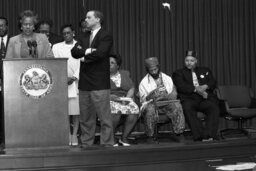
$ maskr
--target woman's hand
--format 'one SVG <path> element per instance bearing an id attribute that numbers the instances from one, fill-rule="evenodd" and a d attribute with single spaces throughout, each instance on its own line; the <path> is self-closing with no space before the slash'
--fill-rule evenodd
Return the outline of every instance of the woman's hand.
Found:
<path id="1" fill-rule="evenodd" d="M 78 79 L 75 77 L 68 77 L 68 85 L 70 85 L 75 81 Z"/>
<path id="2" fill-rule="evenodd" d="M 116 101 L 120 99 L 119 96 L 111 94 L 110 97 L 111 102 L 112 101 Z"/>
<path id="3" fill-rule="evenodd" d="M 134 96 L 135 88 L 131 88 L 127 93 L 126 97 L 133 98 Z"/>

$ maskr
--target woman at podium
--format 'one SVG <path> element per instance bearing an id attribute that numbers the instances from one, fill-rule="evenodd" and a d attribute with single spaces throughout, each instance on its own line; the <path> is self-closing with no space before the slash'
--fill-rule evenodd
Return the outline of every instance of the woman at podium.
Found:
<path id="1" fill-rule="evenodd" d="M 35 15 L 33 11 L 27 10 L 20 14 L 19 23 L 19 27 L 21 31 L 21 33 L 11 38 L 10 39 L 7 50 L 6 57 L 7 58 L 53 58 L 54 56 L 47 38 L 44 34 L 37 33 L 33 32 L 35 31 L 35 26 L 37 23 L 37 15 Z"/>

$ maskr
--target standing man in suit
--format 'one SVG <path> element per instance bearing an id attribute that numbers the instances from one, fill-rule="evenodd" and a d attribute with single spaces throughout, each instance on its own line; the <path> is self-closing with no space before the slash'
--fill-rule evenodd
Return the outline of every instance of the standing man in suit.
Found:
<path id="1" fill-rule="evenodd" d="M 87 27 L 90 31 L 84 36 L 80 38 L 75 46 L 71 51 L 72 56 L 75 58 L 82 58 L 80 69 L 79 91 L 80 111 L 80 115 L 81 137 L 82 147 L 87 147 L 92 145 L 94 141 L 95 136 L 96 120 L 97 115 L 101 123 L 101 132 L 100 141 L 101 145 L 108 147 L 109 146 L 113 146 L 114 142 L 112 123 L 110 112 L 110 72 L 109 55 L 113 45 L 113 40 L 112 35 L 105 31 L 101 28 L 103 21 L 103 14 L 99 11 L 93 10 L 88 12 L 85 19 Z"/>
<path id="2" fill-rule="evenodd" d="M 184 113 L 192 132 L 194 141 L 211 140 L 217 139 L 217 135 L 219 116 L 219 111 L 218 102 L 217 98 L 213 92 L 216 86 L 216 81 L 214 78 L 210 69 L 205 67 L 201 67 L 197 66 L 196 52 L 191 50 L 186 51 L 185 63 L 185 67 L 174 72 L 173 77 L 174 83 L 177 88 L 179 97 L 181 101 Z M 204 128 L 201 121 L 197 116 L 198 111 L 202 112 L 207 115 L 205 128 Z"/>
<path id="3" fill-rule="evenodd" d="M 8 35 L 8 22 L 7 18 L 3 17 L 0 17 L 0 44 L 1 42 L 0 49 L 0 55 L 1 59 L 0 64 L 1 80 L 0 81 L 2 80 L 2 59 L 4 59 L 5 58 L 7 46 L 9 38 Z"/>
<path id="4" fill-rule="evenodd" d="M 0 62 L 0 114 L 1 112 L 0 121 L 0 142 L 3 142 L 4 138 L 4 124 L 3 126 L 4 121 L 3 112 L 2 95 L 2 73 L 3 75 L 2 66 L 2 59 L 4 59 L 5 58 L 7 46 L 9 38 L 8 35 L 8 19 L 2 16 L 0 18 L 0 59 L 1 57 Z"/>

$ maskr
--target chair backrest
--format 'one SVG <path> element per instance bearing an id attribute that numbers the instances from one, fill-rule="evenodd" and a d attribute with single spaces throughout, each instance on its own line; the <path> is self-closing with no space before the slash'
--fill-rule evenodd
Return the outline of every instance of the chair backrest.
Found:
<path id="1" fill-rule="evenodd" d="M 251 104 L 251 95 L 250 88 L 249 88 L 245 86 L 237 85 L 225 85 L 221 86 L 218 86 L 217 93 L 218 98 L 221 100 L 226 100 L 230 108 L 239 108 L 244 107 L 249 108 Z"/>

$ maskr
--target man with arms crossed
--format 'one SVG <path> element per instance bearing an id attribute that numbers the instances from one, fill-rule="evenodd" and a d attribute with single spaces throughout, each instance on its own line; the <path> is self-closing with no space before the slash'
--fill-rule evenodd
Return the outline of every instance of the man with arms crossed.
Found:
<path id="1" fill-rule="evenodd" d="M 85 36 L 78 38 L 78 42 L 75 46 L 71 51 L 72 56 L 75 58 L 81 58 L 82 61 L 80 67 L 79 94 L 80 98 L 80 115 L 81 137 L 82 147 L 87 147 L 93 145 L 94 140 L 95 136 L 96 120 L 96 116 L 98 117 L 101 123 L 101 128 L 100 143 L 105 147 L 113 146 L 114 142 L 112 123 L 110 112 L 110 87 L 109 54 L 112 49 L 113 44 L 113 40 L 112 36 L 101 28 L 103 21 L 103 15 L 100 11 L 92 10 L 87 13 L 85 21 L 87 26 L 91 31 L 86 34 Z"/>

